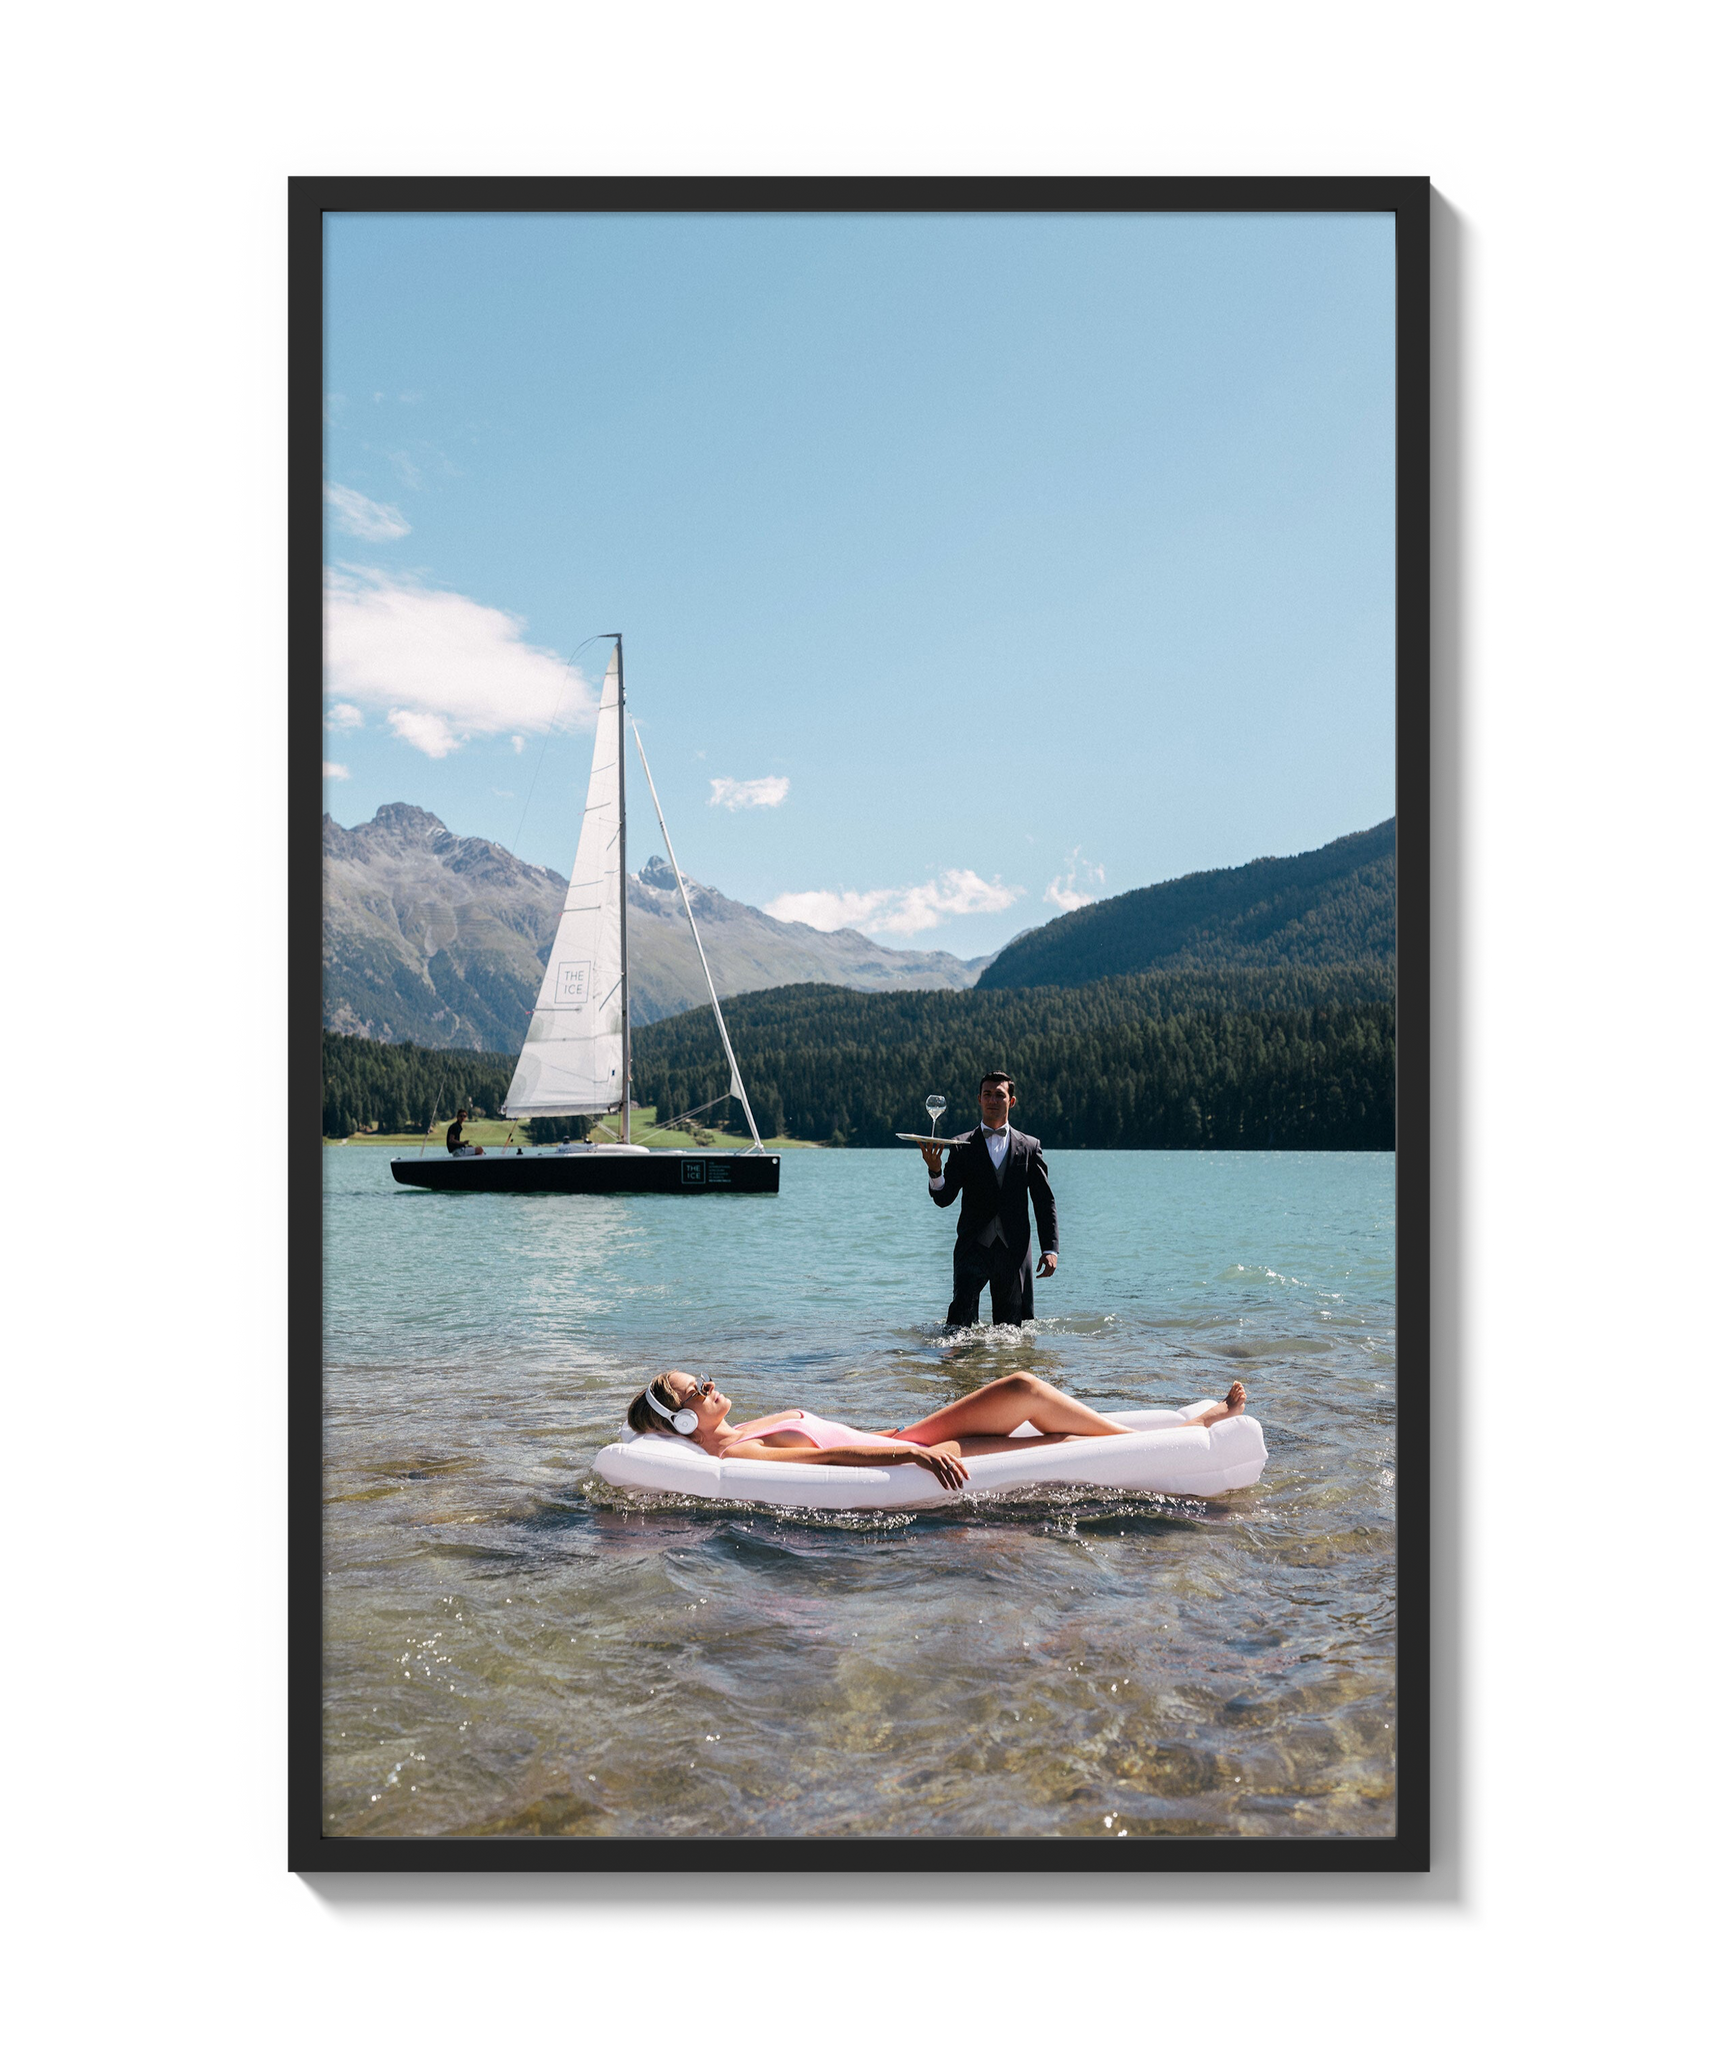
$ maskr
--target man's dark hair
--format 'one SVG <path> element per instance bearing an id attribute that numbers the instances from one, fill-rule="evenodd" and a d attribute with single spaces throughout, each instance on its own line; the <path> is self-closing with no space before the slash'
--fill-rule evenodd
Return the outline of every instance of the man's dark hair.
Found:
<path id="1" fill-rule="evenodd" d="M 1012 1092 L 1014 1087 L 1013 1078 L 1003 1070 L 993 1070 L 984 1074 L 981 1078 L 981 1087 L 988 1083 L 995 1081 L 1005 1083 Z"/>

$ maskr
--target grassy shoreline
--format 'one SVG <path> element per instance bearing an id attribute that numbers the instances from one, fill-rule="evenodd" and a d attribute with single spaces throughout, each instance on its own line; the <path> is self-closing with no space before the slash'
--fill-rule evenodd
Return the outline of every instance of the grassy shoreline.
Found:
<path id="1" fill-rule="evenodd" d="M 633 1141 L 653 1149 L 705 1150 L 710 1149 L 744 1150 L 750 1146 L 751 1138 L 724 1132 L 703 1132 L 706 1143 L 699 1145 L 684 1127 L 658 1132 L 654 1107 L 633 1110 Z M 426 1139 L 421 1131 L 357 1133 L 345 1139 L 323 1138 L 324 1147 L 355 1146 L 384 1146 L 396 1151 L 423 1146 L 426 1152 L 445 1150 L 448 1121 L 437 1121 L 432 1135 Z M 466 1122 L 465 1141 L 490 1149 L 500 1149 L 507 1144 L 509 1133 L 519 1131 L 521 1126 L 498 1119 L 473 1118 Z M 783 1137 L 764 1140 L 768 1150 L 822 1149 L 816 1142 Z M 597 1143 L 613 1142 L 598 1134 Z M 529 1146 L 528 1126 L 522 1141 Z M 618 1115 L 611 1120 L 618 1130 Z"/>

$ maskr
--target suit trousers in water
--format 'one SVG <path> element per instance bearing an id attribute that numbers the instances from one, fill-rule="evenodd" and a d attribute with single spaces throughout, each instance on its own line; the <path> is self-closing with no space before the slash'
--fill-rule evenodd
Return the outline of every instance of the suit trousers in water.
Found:
<path id="1" fill-rule="evenodd" d="M 1033 1263 L 1029 1241 L 1024 1253 L 1015 1253 L 999 1233 L 992 1242 L 957 1244 L 954 1257 L 954 1293 L 945 1319 L 949 1325 L 967 1326 L 977 1323 L 980 1295 L 986 1284 L 990 1288 L 993 1325 L 1018 1325 L 1033 1316 Z"/>

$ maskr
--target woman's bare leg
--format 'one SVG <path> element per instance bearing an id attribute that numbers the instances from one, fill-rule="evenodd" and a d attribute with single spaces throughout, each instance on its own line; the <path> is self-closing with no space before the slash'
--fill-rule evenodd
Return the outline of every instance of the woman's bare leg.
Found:
<path id="1" fill-rule="evenodd" d="M 1222 1403 L 1188 1422 L 1183 1426 L 1208 1427 L 1244 1412 L 1246 1400 L 1246 1392 L 1242 1383 L 1237 1380 L 1232 1383 L 1227 1395 Z"/>
<path id="2" fill-rule="evenodd" d="M 897 1432 L 903 1439 L 924 1445 L 980 1437 L 1008 1438 L 1022 1422 L 1030 1422 L 1043 1436 L 1084 1437 L 1129 1434 L 1128 1430 L 1029 1373 L 1014 1373 L 950 1404 L 920 1422 Z M 1235 1381 L 1224 1403 L 1185 1426 L 1207 1426 L 1243 1411 L 1246 1397 L 1242 1383 Z"/>
<path id="3" fill-rule="evenodd" d="M 1036 1434 L 1028 1437 L 975 1435 L 969 1433 L 957 1439 L 951 1439 L 941 1447 L 950 1451 L 964 1460 L 1007 1452 L 1025 1451 L 1072 1442 L 1093 1440 L 1068 1433 Z"/>
<path id="4" fill-rule="evenodd" d="M 920 1422 L 898 1432 L 905 1439 L 919 1443 L 935 1443 L 946 1439 L 984 1436 L 1007 1437 L 1023 1422 L 1029 1422 L 1044 1435 L 1107 1436 L 1129 1432 L 1029 1373 L 1021 1372 L 1009 1375 L 942 1408 Z"/>

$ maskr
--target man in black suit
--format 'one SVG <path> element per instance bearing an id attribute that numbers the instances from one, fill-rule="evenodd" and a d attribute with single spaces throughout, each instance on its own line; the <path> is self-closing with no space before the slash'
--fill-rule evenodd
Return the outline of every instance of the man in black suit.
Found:
<path id="1" fill-rule="evenodd" d="M 954 1290 L 945 1321 L 954 1326 L 976 1323 L 981 1290 L 990 1286 L 993 1324 L 1019 1324 L 1033 1316 L 1033 1277 L 1028 1196 L 1036 1218 L 1041 1251 L 1037 1275 L 1048 1278 L 1057 1268 L 1059 1246 L 1056 1211 L 1040 1142 L 1011 1128 L 1010 1116 L 1016 1093 L 1009 1075 L 997 1069 L 985 1075 L 980 1092 L 981 1123 L 958 1145 L 925 1144 L 920 1148 L 930 1173 L 930 1195 L 940 1208 L 962 1199 L 954 1251 Z M 946 1173 L 942 1165 L 945 1149 L 950 1155 Z"/>

